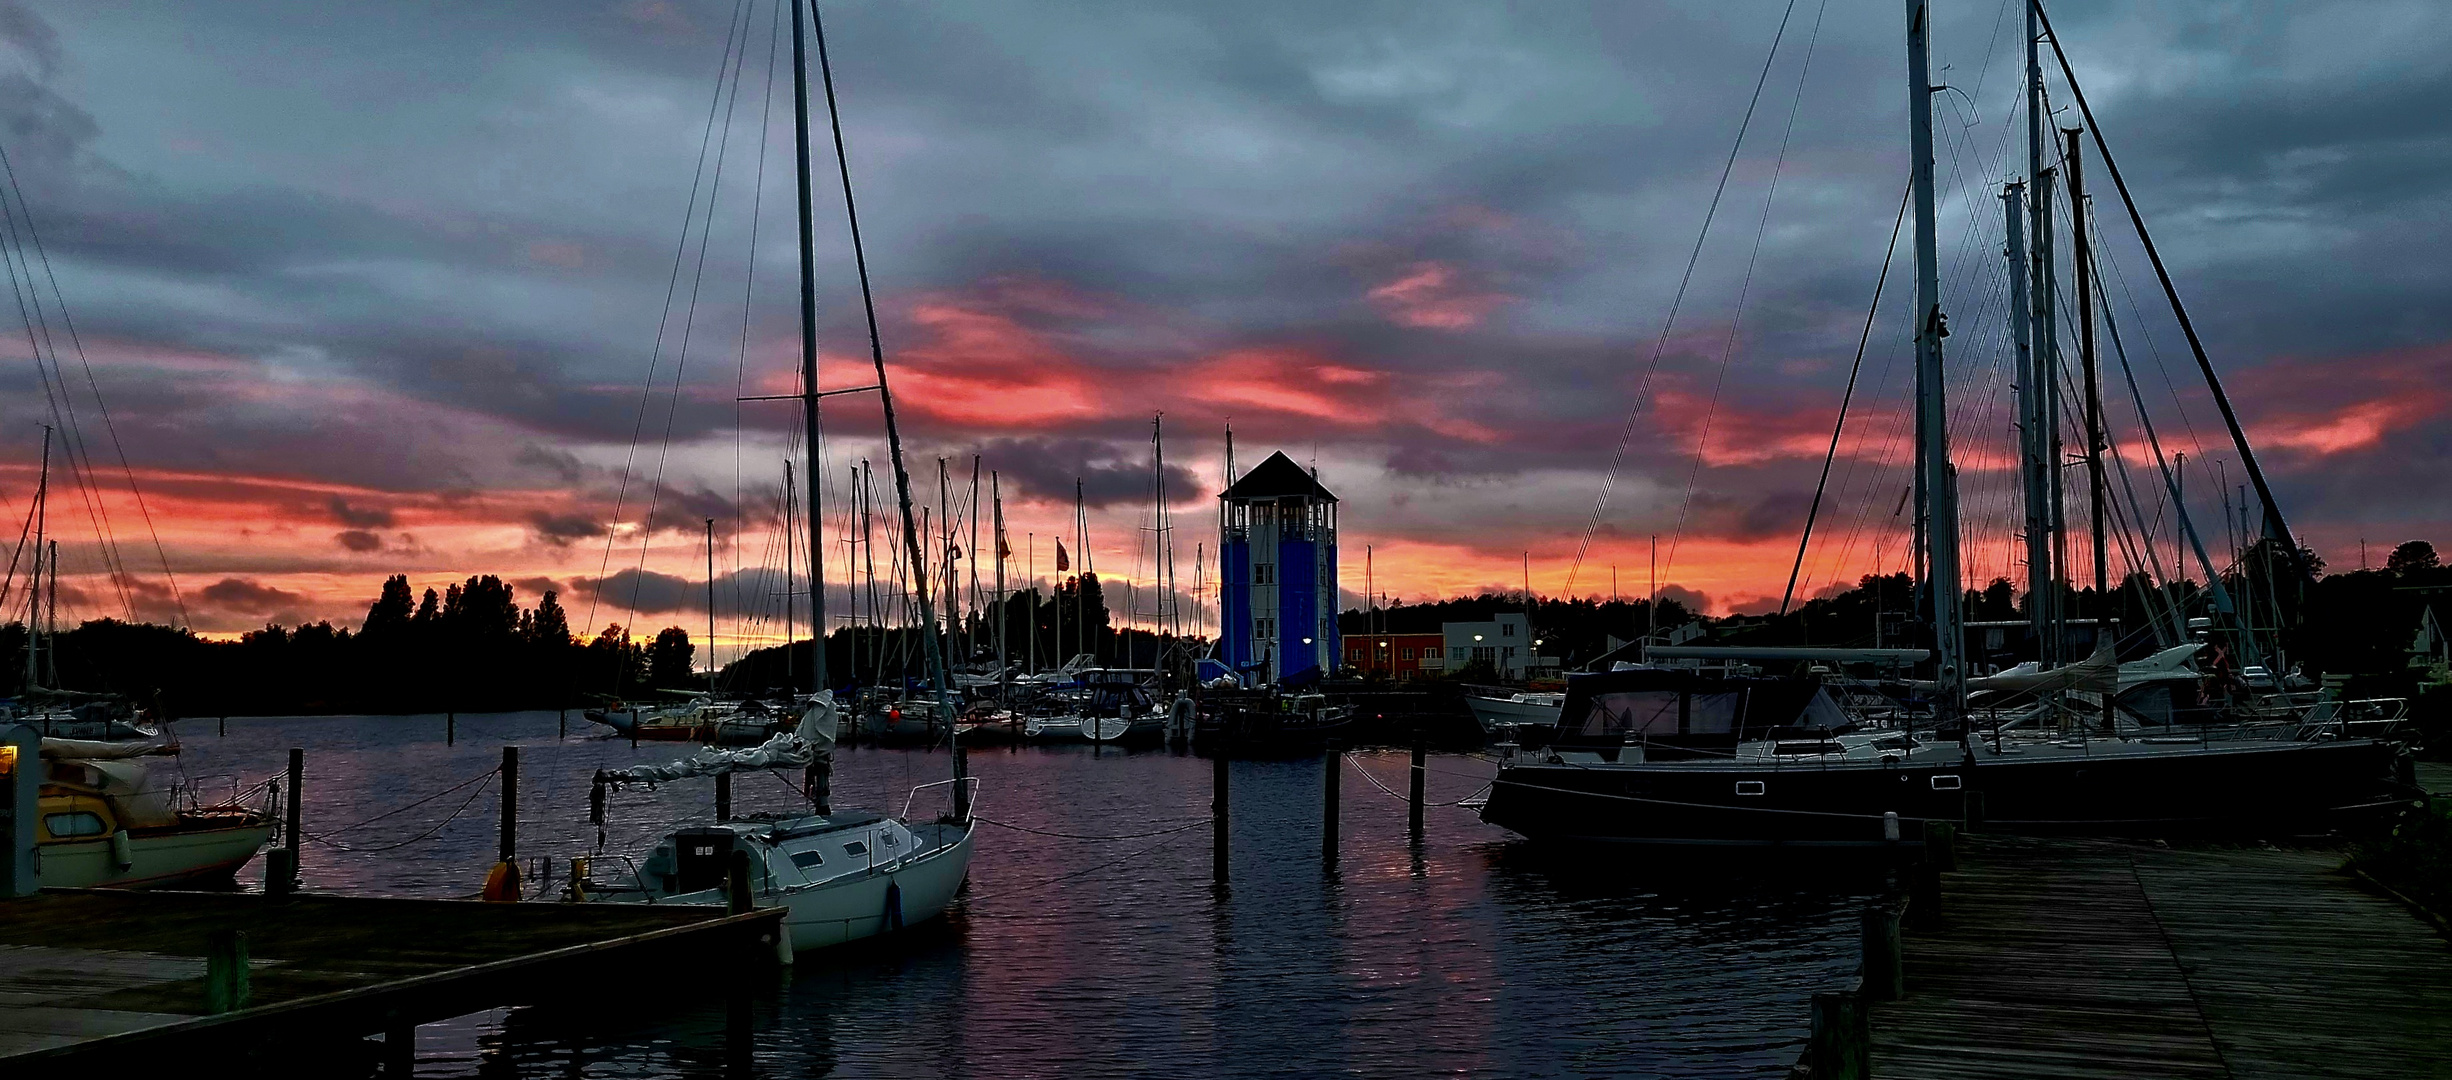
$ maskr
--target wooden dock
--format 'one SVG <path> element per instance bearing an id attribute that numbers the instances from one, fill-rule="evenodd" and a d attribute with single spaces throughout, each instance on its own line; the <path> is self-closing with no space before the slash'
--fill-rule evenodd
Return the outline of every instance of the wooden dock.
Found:
<path id="1" fill-rule="evenodd" d="M 1871 1075 L 1885 1080 L 2015 1078 L 2354 1078 L 2452 1076 L 2452 948 L 2433 926 L 2342 872 L 2339 850 L 2254 848 L 2190 850 L 2114 842 L 1987 839 L 1961 839 L 1960 869 L 1942 875 L 1940 902 L 1912 915 L 1902 948 L 1905 998 L 1870 1004 Z"/>
<path id="2" fill-rule="evenodd" d="M 451 901 L 298 895 L 48 890 L 32 897 L 0 902 L 0 1063 L 13 1069 L 117 1076 L 147 1062 L 234 1062 L 385 1034 L 384 1057 L 406 1065 L 416 1025 L 492 1008 L 584 993 L 589 987 L 655 985 L 774 962 L 781 908 L 730 916 L 716 907 Z M 234 930 L 246 935 L 248 996 L 244 1007 L 215 1012 L 207 996 L 226 993 L 227 979 L 208 987 L 208 943 Z"/>

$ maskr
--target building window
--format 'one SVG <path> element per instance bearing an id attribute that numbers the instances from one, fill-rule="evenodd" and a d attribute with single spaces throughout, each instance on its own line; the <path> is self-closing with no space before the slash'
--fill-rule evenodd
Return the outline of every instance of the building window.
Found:
<path id="1" fill-rule="evenodd" d="M 1496 659 L 1494 646 L 1477 646 L 1472 648 L 1472 659 L 1479 661 L 1491 661 Z"/>
<path id="2" fill-rule="evenodd" d="M 1416 659 L 1416 649 L 1413 647 L 1405 647 L 1400 650 L 1400 658 L 1407 661 L 1411 661 Z"/>
<path id="3" fill-rule="evenodd" d="M 1467 655 L 1467 651 L 1466 647 L 1456 646 L 1451 648 L 1451 659 L 1463 660 Z"/>
<path id="4" fill-rule="evenodd" d="M 1274 584 L 1274 565 L 1269 563 L 1260 563 L 1253 566 L 1253 585 L 1267 585 Z"/>
<path id="5" fill-rule="evenodd" d="M 1265 639 L 1271 639 L 1275 637 L 1274 618 L 1263 617 L 1254 619 L 1254 633 L 1256 638 Z"/>
<path id="6" fill-rule="evenodd" d="M 1502 623 L 1500 627 L 1502 636 L 1513 636 L 1514 623 Z"/>
<path id="7" fill-rule="evenodd" d="M 1514 646 L 1507 646 L 1502 648 L 1500 655 L 1504 658 L 1513 658 L 1517 652 Z"/>

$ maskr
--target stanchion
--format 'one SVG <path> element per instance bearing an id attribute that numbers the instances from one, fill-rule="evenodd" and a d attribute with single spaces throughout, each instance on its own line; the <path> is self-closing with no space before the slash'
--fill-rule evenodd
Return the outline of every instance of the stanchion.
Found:
<path id="1" fill-rule="evenodd" d="M 229 1013 L 247 1008 L 251 994 L 249 951 L 246 933 L 235 930 L 217 930 L 209 932 L 205 991 L 205 1010 L 207 1014 Z"/>
<path id="2" fill-rule="evenodd" d="M 501 768 L 500 822 L 499 833 L 499 862 L 515 864 L 518 804 L 519 770 L 518 747 L 504 746 Z"/>
<path id="3" fill-rule="evenodd" d="M 1869 1001 L 1892 1001 L 1904 996 L 1899 913 L 1895 907 L 1883 904 L 1867 908 L 1863 913 L 1863 995 Z"/>
<path id="4" fill-rule="evenodd" d="M 1811 1002 L 1811 1024 L 1808 1056 L 1811 1076 L 1816 1080 L 1866 1080 L 1870 1074 L 1870 1029 L 1868 1013 L 1859 995 L 1843 992 L 1824 992 L 1813 995 Z"/>

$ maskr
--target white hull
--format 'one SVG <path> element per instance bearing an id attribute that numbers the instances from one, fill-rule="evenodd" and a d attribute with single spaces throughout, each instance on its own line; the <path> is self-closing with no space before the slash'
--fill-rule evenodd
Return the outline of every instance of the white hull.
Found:
<path id="1" fill-rule="evenodd" d="M 170 885 L 231 875 L 249 861 L 271 837 L 274 827 L 270 823 L 227 828 L 190 830 L 129 837 L 120 843 L 125 849 L 115 853 L 113 838 L 49 842 L 38 845 L 39 879 L 44 887 L 100 887 L 137 888 Z"/>
<path id="2" fill-rule="evenodd" d="M 922 826 L 912 829 L 924 835 L 930 828 L 942 828 L 959 835 L 948 844 L 890 866 L 881 866 L 866 878 L 830 882 L 781 896 L 760 896 L 758 903 L 768 905 L 780 900 L 787 910 L 785 922 L 794 952 L 805 952 L 885 934 L 895 928 L 896 916 L 905 928 L 942 915 L 962 887 L 973 851 L 973 826 Z"/>
<path id="3" fill-rule="evenodd" d="M 1530 702 L 1507 698 L 1497 698 L 1468 695 L 1465 701 L 1486 734 L 1503 725 L 1556 725 L 1561 713 L 1561 702 L 1554 699 L 1547 702 Z"/>

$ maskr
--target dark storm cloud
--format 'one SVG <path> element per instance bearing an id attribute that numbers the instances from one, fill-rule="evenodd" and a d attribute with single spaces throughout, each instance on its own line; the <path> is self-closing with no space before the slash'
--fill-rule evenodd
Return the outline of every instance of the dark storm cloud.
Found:
<path id="1" fill-rule="evenodd" d="M 342 496 L 334 496 L 328 504 L 334 519 L 340 523 L 360 529 L 388 527 L 394 524 L 395 516 L 391 508 L 379 506 L 353 506 Z"/>
<path id="2" fill-rule="evenodd" d="M 236 578 L 225 578 L 198 591 L 202 600 L 232 611 L 248 614 L 260 614 L 301 605 L 305 599 L 302 595 L 252 581 Z"/>
<path id="3" fill-rule="evenodd" d="M 1661 322 L 1781 9 L 1778 5 L 1284 4 L 837 5 L 828 22 L 890 356 L 933 350 L 929 373 L 963 371 L 1012 334 L 1042 335 L 1014 370 L 1073 378 L 1086 406 L 1023 424 L 1020 397 L 985 391 L 967 414 L 917 396 L 905 406 L 915 440 L 987 449 L 1019 497 L 1125 506 L 1148 497 L 1147 411 L 1365 462 L 1416 488 L 1575 473 L 1517 521 L 1572 530 L 1638 404 L 1626 470 L 1670 494 L 1622 506 L 1609 523 L 1640 532 L 1673 523 L 1700 425 L 1635 391 L 1674 391 L 1720 415 L 1827 412 L 1846 373 L 1905 167 L 1898 12 L 1831 5 L 1812 28 L 1801 4 L 1655 380 L 1644 383 Z M 681 223 L 732 4 L 711 0 L 327 12 L 274 1 L 145 7 L 0 1 L 0 125 L 89 346 L 212 358 L 213 364 L 105 365 L 100 376 L 138 463 L 309 477 L 400 493 L 550 483 L 602 502 L 611 467 L 577 449 L 790 429 L 789 407 L 738 408 L 729 398 L 790 373 L 794 328 L 787 107 L 771 113 L 762 221 L 749 220 L 771 10 L 751 4 L 751 50 L 703 275 Z M 2452 338 L 2452 222 L 2438 211 L 2452 171 L 2452 27 L 2428 4 L 2302 5 L 2253 13 L 2065 2 L 2054 18 L 2218 365 L 2240 382 L 2284 354 L 2326 359 Z M 2018 173 L 2016 3 L 1939 5 L 1945 300 L 1957 317 L 1952 359 L 1979 386 L 1998 364 L 1996 185 Z M 1745 540 L 1793 530 L 1814 455 L 1783 450 L 1705 457 L 1699 527 Z M 2284 498 L 2334 520 L 2365 514 L 2416 466 L 2369 449 L 2274 454 Z M 2138 360 L 2195 378 L 2104 175 L 2093 170 L 2117 310 Z M 821 337 L 831 383 L 867 351 L 836 195 L 820 190 Z M 650 527 L 687 532 L 737 509 L 697 475 L 669 477 Z M 524 517 L 547 546 L 603 535 L 594 507 Z M 0 421 L 34 415 L 31 379 L 0 373 Z M 929 304 L 998 316 L 970 339 L 926 319 Z M 344 538 L 387 527 L 366 504 L 333 500 Z M 867 433 L 874 410 L 858 397 L 828 409 L 837 433 Z M 1017 279 L 1067 299 L 1031 309 L 996 294 Z M 2409 450 L 2438 450 L 2441 419 L 2394 429 Z M 1302 356 L 1274 367 L 1220 361 L 1255 348 Z M 1904 335 L 1882 322 L 1870 364 L 1888 363 Z M 1759 216 L 1791 107 L 1777 202 Z M 1169 488 L 1190 498 L 1208 479 L 1177 467 Z M 743 304 L 754 223 L 758 288 Z M 1814 63 L 1795 97 L 1805 35 Z"/>

